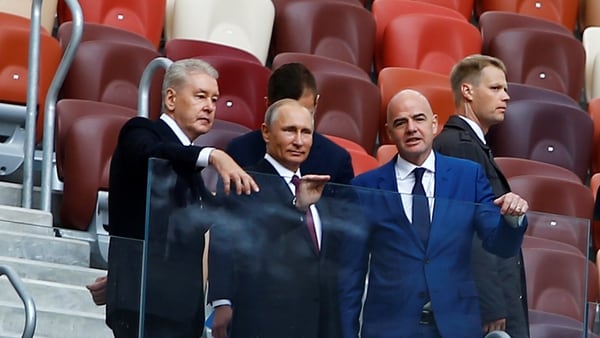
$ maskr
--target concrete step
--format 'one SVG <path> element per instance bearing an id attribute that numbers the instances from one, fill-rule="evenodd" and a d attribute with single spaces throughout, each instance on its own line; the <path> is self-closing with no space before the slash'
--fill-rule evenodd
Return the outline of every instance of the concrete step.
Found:
<path id="1" fill-rule="evenodd" d="M 37 308 L 54 309 L 62 311 L 74 311 L 103 316 L 105 315 L 105 306 L 98 306 L 94 304 L 88 290 L 83 286 L 76 286 L 51 282 L 26 279 L 22 279 L 23 285 L 27 292 L 32 296 Z M 11 303 L 17 305 L 22 304 L 22 302 L 6 276 L 0 277 L 0 301 Z"/>
<path id="2" fill-rule="evenodd" d="M 106 270 L 96 269 L 78 266 L 53 263 L 26 259 L 10 257 L 0 256 L 0 265 L 4 265 L 13 268 L 20 278 L 60 283 L 79 286 L 83 286 L 92 282 L 98 277 L 106 275 Z"/>
<path id="3" fill-rule="evenodd" d="M 19 224 L 40 227 L 52 227 L 53 218 L 52 213 L 34 209 L 21 208 L 14 206 L 4 205 L 0 205 L 0 227 L 5 231 L 4 226 L 7 226 L 11 224 Z"/>
<path id="4" fill-rule="evenodd" d="M 82 312 L 42 308 L 37 306 L 37 321 L 35 337 L 68 338 L 109 338 L 113 337 L 112 332 L 106 325 L 104 321 L 104 316 L 96 315 Z M 18 333 L 23 331 L 25 321 L 24 312 L 22 305 L 18 306 L 11 303 L 0 301 L 0 331 L 12 333 Z"/>
<path id="5" fill-rule="evenodd" d="M 71 265 L 86 267 L 90 266 L 90 248 L 89 243 L 83 241 L 52 237 L 41 235 L 31 234 L 0 230 L 0 256 L 5 256 Z"/>

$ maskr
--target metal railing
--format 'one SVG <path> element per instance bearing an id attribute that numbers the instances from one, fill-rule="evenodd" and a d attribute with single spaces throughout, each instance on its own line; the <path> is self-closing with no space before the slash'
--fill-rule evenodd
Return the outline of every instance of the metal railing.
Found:
<path id="1" fill-rule="evenodd" d="M 21 338 L 32 338 L 34 335 L 36 327 L 37 316 L 35 304 L 32 298 L 26 290 L 21 280 L 13 269 L 7 266 L 0 265 L 0 275 L 6 275 L 13 287 L 16 291 L 18 295 L 21 299 L 24 305 L 25 315 L 25 324 L 23 333 Z"/>

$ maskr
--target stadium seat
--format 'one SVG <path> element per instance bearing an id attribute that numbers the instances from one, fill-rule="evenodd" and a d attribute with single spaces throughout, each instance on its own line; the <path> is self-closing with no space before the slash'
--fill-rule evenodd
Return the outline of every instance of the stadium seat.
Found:
<path id="1" fill-rule="evenodd" d="M 206 0 L 202 1 L 190 0 L 176 0 L 173 9 L 171 38 L 199 40 L 214 42 L 242 49 L 252 54 L 265 65 L 267 59 L 275 15 L 274 4 L 269 0 L 247 0 L 243 1 L 233 0 Z"/>
<path id="2" fill-rule="evenodd" d="M 528 202 L 530 211 L 535 211 L 568 216 L 590 220 L 592 218 L 594 206 L 594 197 L 589 187 L 578 183 L 557 178 L 544 176 L 530 175 L 522 175 L 508 178 L 507 179 L 512 191 L 524 198 Z"/>
<path id="3" fill-rule="evenodd" d="M 242 125 L 251 129 L 258 129 L 263 121 L 266 108 L 265 98 L 267 94 L 267 84 L 271 73 L 270 69 L 259 64 L 235 58 L 219 56 L 204 56 L 200 58 L 211 64 L 219 73 L 218 83 L 220 96 L 217 102 L 216 114 L 216 118 Z"/>
<path id="4" fill-rule="evenodd" d="M 572 318 L 583 323 L 584 309 L 587 305 L 587 300 L 596 300 L 598 296 L 598 272 L 595 265 L 583 256 L 546 248 L 523 248 L 524 263 L 526 275 L 528 299 L 528 305 L 530 309 L 538 310 L 562 315 Z M 585 273 L 589 268 L 589 274 Z M 589 279 L 586 281 L 586 274 Z"/>
<path id="5" fill-rule="evenodd" d="M 262 65 L 262 62 L 252 54 L 244 50 L 234 47 L 212 42 L 198 40 L 184 39 L 172 39 L 165 42 L 164 53 L 166 57 L 174 61 L 187 58 L 210 56 L 221 56 L 237 58 Z"/>
<path id="6" fill-rule="evenodd" d="M 138 89 L 142 73 L 149 62 L 160 55 L 156 50 L 129 44 L 118 43 L 106 40 L 95 40 L 81 43 L 76 53 L 60 93 L 60 98 L 79 99 L 109 103 L 126 107 L 137 110 L 138 98 Z M 158 75 L 153 78 L 152 89 L 150 97 L 150 118 L 156 118 L 160 113 L 162 106 L 161 82 L 163 77 Z"/>
<path id="7" fill-rule="evenodd" d="M 370 153 L 374 150 L 377 137 L 378 116 L 377 110 L 381 103 L 378 87 L 370 81 L 362 78 L 333 73 L 326 72 L 313 72 L 320 96 L 315 115 L 315 129 L 321 133 L 345 138 L 359 144 Z"/>
<path id="8" fill-rule="evenodd" d="M 143 36 L 123 29 L 103 24 L 84 22 L 83 25 L 83 32 L 80 43 L 97 40 L 105 40 L 113 42 L 117 42 L 136 45 L 150 49 L 156 50 L 156 47 L 147 39 Z M 57 31 L 57 37 L 63 51 L 64 51 L 70 41 L 73 29 L 73 23 L 71 20 L 60 25 Z"/>
<path id="9" fill-rule="evenodd" d="M 370 76 L 364 70 L 353 64 L 328 57 L 303 53 L 285 52 L 286 53 L 281 53 L 275 56 L 270 67 L 273 69 L 278 69 L 281 65 L 294 62 L 301 63 L 305 66 L 312 72 L 329 72 L 338 73 L 361 78 L 368 80 L 371 80 Z"/>
<path id="10" fill-rule="evenodd" d="M 13 0 L 0 0 L 0 12 L 9 13 L 30 19 L 31 17 L 32 6 L 33 0 L 21 0 L 17 1 Z M 57 0 L 45 0 L 41 2 L 41 26 L 50 34 L 53 32 L 57 10 Z"/>
<path id="11" fill-rule="evenodd" d="M 473 13 L 474 5 L 475 0 L 450 0 L 452 1 L 444 0 L 416 0 L 418 1 L 432 4 L 449 8 L 458 12 L 467 20 L 470 21 L 472 17 Z"/>
<path id="12" fill-rule="evenodd" d="M 491 40 L 501 32 L 509 29 L 526 28 L 553 32 L 575 38 L 572 32 L 557 22 L 512 12 L 500 11 L 486 11 L 479 18 L 479 27 L 482 37 L 482 53 L 488 53 L 488 47 Z"/>
<path id="13" fill-rule="evenodd" d="M 561 251 L 566 252 L 585 257 L 586 253 L 581 251 L 577 248 L 569 244 L 563 242 L 545 238 L 541 237 L 537 237 L 528 235 L 524 235 L 523 241 L 522 248 L 543 248 Z"/>
<path id="14" fill-rule="evenodd" d="M 526 235 L 539 238 L 560 242 L 573 247 L 577 249 L 581 255 L 587 256 L 589 251 L 590 235 L 590 224 L 589 219 L 581 218 L 570 216 L 531 211 L 527 213 L 528 225 Z"/>
<path id="15" fill-rule="evenodd" d="M 328 57 L 356 65 L 370 75 L 371 70 L 374 44 L 375 24 L 373 16 L 369 11 L 362 7 L 338 1 L 321 1 L 300 0 L 284 2 L 277 5 L 274 32 L 271 48 L 273 56 L 285 52 L 298 52 Z M 298 34 L 301 26 L 302 33 Z"/>
<path id="16" fill-rule="evenodd" d="M 547 102 L 527 100 L 523 100 L 509 103 L 503 123 L 492 126 L 486 136 L 488 142 L 495 156 L 523 158 L 545 162 L 561 166 L 574 172 L 584 183 L 587 177 L 592 147 L 593 123 L 590 117 L 585 111 L 571 106 L 555 104 Z"/>
<path id="17" fill-rule="evenodd" d="M 584 337 L 583 327 L 583 323 L 581 321 L 579 327 L 570 326 L 566 326 L 558 324 L 552 323 L 546 323 L 534 324 L 530 325 L 530 338 L 577 338 Z M 589 331 L 585 337 L 592 338 L 598 338 L 599 335 Z"/>
<path id="18" fill-rule="evenodd" d="M 528 100 L 541 101 L 558 104 L 572 106 L 576 108 L 580 108 L 580 103 L 567 95 L 567 94 L 544 88 L 532 85 L 514 82 L 508 82 L 508 93 L 510 97 L 510 101 L 509 103 L 521 100 Z"/>
<path id="19" fill-rule="evenodd" d="M 481 53 L 481 46 L 482 42 L 479 30 L 473 25 L 463 19 L 458 19 L 429 14 L 411 14 L 400 16 L 390 21 L 386 27 L 381 42 L 381 56 L 378 70 L 388 67 L 404 67 L 420 69 L 449 75 L 452 68 L 456 63 L 466 56 Z"/>
<path id="20" fill-rule="evenodd" d="M 559 23 L 570 31 L 574 31 L 578 13 L 579 1 L 569 0 L 480 0 L 476 1 L 475 10 L 476 15 L 478 16 L 487 11 L 503 11 L 524 14 L 530 16 L 547 19 Z"/>
<path id="21" fill-rule="evenodd" d="M 333 142 L 340 146 L 348 151 L 363 152 L 367 155 L 367 151 L 360 145 L 355 142 L 352 141 L 344 138 L 331 135 L 325 135 L 327 134 L 323 135 L 325 136 Z"/>
<path id="22" fill-rule="evenodd" d="M 25 107 L 27 100 L 27 93 L 29 49 L 30 20 L 13 14 L 0 12 L 0 49 L 2 53 L 0 60 L 0 103 L 7 104 L 0 107 L 0 138 L 3 142 L 8 138 L 10 142 L 14 142 L 13 147 L 22 145 L 23 129 L 25 122 Z M 42 29 L 40 37 L 39 80 L 38 84 L 36 142 L 41 141 L 42 137 L 46 95 L 61 58 L 62 54 L 58 41 L 51 36 L 48 32 Z M 1 163 L 2 172 L 10 171 L 11 164 Z M 4 151 L 0 149 L 1 156 L 3 157 Z"/>
<path id="23" fill-rule="evenodd" d="M 380 166 L 379 162 L 372 156 L 368 154 L 361 151 L 349 150 L 349 155 L 350 153 L 354 174 L 357 175 L 376 168 Z"/>
<path id="24" fill-rule="evenodd" d="M 165 0 L 146 0 L 142 1 L 136 0 L 79 0 L 85 22 L 98 23 L 116 27 L 138 34 L 147 38 L 158 50 L 162 34 L 166 7 Z M 70 11 L 64 2 L 64 0 L 60 0 L 58 4 L 58 20 L 59 24 L 72 20 Z"/>
<path id="25" fill-rule="evenodd" d="M 586 59 L 585 64 L 585 85 L 586 99 L 588 102 L 593 99 L 600 96 L 600 31 L 600 27 L 588 27 L 583 31 L 582 38 L 582 42 L 585 52 Z"/>
<path id="26" fill-rule="evenodd" d="M 582 31 L 591 26 L 600 26 L 600 3 L 596 0 L 580 0 L 579 23 L 579 30 Z"/>
<path id="27" fill-rule="evenodd" d="M 438 115 L 438 133 L 448 119 L 454 112 L 454 101 L 450 83 L 449 76 L 423 70 L 409 68 L 393 67 L 389 67 L 382 70 L 378 76 L 378 85 L 381 95 L 381 104 L 380 109 L 379 138 L 381 144 L 391 143 L 385 128 L 387 110 L 387 106 L 391 98 L 399 91 L 405 89 L 413 89 L 422 93 L 429 101 L 434 113 Z"/>
<path id="28" fill-rule="evenodd" d="M 376 73 L 382 69 L 383 43 L 384 32 L 389 23 L 394 19 L 402 15 L 419 14 L 427 14 L 436 15 L 453 18 L 460 20 L 465 20 L 462 14 L 446 7 L 439 6 L 425 2 L 408 0 L 374 0 L 372 6 L 372 12 L 375 19 L 376 26 L 375 41 L 375 49 L 374 62 Z"/>
<path id="29" fill-rule="evenodd" d="M 85 116 L 76 116 L 63 141 L 65 145 L 63 170 L 64 178 L 63 194 L 61 206 L 61 226 L 84 231 L 88 229 L 95 215 L 97 203 L 98 190 L 108 190 L 108 181 L 110 161 L 117 143 L 118 135 L 123 124 L 131 117 L 130 113 L 122 115 L 116 113 L 118 109 L 129 110 L 125 108 L 111 107 L 107 104 L 99 103 L 103 108 Z M 90 130 L 94 130 L 94 137 L 90 137 Z M 112 109 L 112 113 L 107 114 L 108 109 Z"/>
<path id="30" fill-rule="evenodd" d="M 563 167 L 544 162 L 514 157 L 495 157 L 495 160 L 500 170 L 506 178 L 525 175 L 532 175 L 552 177 L 571 181 L 579 184 L 583 184 L 580 177 L 575 174 L 574 172 Z"/>
<path id="31" fill-rule="evenodd" d="M 384 164 L 388 162 L 395 156 L 399 153 L 395 145 L 391 144 L 383 144 L 378 147 L 376 154 L 376 158 L 380 164 Z"/>
<path id="32" fill-rule="evenodd" d="M 566 94 L 578 101 L 582 93 L 585 71 L 585 52 L 581 42 L 571 37 L 562 34 L 525 28 L 505 30 L 501 32 L 489 42 L 488 54 L 499 58 L 504 61 L 507 68 L 507 76 L 509 81 L 534 85 Z"/>

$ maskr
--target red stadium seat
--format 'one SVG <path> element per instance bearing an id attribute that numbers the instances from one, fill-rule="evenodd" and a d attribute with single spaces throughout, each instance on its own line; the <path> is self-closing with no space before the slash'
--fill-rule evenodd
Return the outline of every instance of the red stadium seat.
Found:
<path id="1" fill-rule="evenodd" d="M 237 58 L 262 65 L 261 61 L 252 54 L 244 50 L 234 47 L 212 42 L 188 39 L 171 39 L 165 43 L 164 53 L 166 57 L 174 61 L 182 59 L 195 57 L 200 58 L 204 56 L 220 56 Z"/>
<path id="2" fill-rule="evenodd" d="M 552 177 L 566 180 L 581 184 L 583 184 L 580 177 L 575 174 L 574 172 L 563 167 L 544 162 L 514 157 L 495 157 L 495 161 L 503 174 L 507 178 L 526 175 L 531 175 Z"/>
<path id="3" fill-rule="evenodd" d="M 83 34 L 80 42 L 82 43 L 88 41 L 103 40 L 128 44 L 138 45 L 138 46 L 156 50 L 156 47 L 147 39 L 144 36 L 119 28 L 102 24 L 83 22 Z M 73 29 L 73 23 L 71 20 L 60 25 L 57 32 L 57 37 L 64 52 L 71 38 Z"/>
<path id="4" fill-rule="evenodd" d="M 350 63 L 323 56 L 301 53 L 288 52 L 276 55 L 272 62 L 271 67 L 272 69 L 276 69 L 284 64 L 297 62 L 302 64 L 308 68 L 312 72 L 323 72 L 342 73 L 346 75 L 358 77 L 368 80 L 372 79 L 364 70 L 357 66 Z"/>

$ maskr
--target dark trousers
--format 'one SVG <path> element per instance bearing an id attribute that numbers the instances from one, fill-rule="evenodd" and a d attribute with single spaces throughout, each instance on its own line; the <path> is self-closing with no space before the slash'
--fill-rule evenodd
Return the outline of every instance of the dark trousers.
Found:
<path id="1" fill-rule="evenodd" d="M 174 321 L 150 315 L 146 315 L 144 322 L 143 338 L 198 338 L 202 337 L 204 323 L 190 323 Z M 115 338 L 139 338 L 139 333 L 138 327 L 139 323 L 139 313 L 131 311 L 120 311 L 113 315 L 109 326 L 112 330 Z"/>

